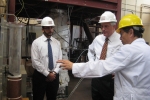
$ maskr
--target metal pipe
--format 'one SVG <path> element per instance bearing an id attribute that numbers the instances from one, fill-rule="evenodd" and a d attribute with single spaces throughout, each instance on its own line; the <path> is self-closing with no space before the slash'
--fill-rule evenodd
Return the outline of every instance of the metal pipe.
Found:
<path id="1" fill-rule="evenodd" d="M 14 15 L 15 13 L 15 6 L 16 0 L 8 0 L 8 12 L 9 14 L 13 14 Z M 8 22 L 14 22 L 14 18 L 15 20 L 14 16 L 10 16 L 8 16 L 7 19 Z"/>
<path id="2" fill-rule="evenodd" d="M 5 7 L 7 6 L 0 5 L 0 7 Z"/>
<path id="3" fill-rule="evenodd" d="M 140 17 L 142 20 L 142 16 L 143 6 L 145 8 L 149 8 L 150 10 L 150 5 L 142 4 L 141 3 L 140 12 Z"/>
<path id="4" fill-rule="evenodd" d="M 1 14 L 1 16 L 8 15 L 16 17 L 14 18 L 16 22 L 18 21 L 16 16 L 14 15 L 16 14 L 12 14 L 5 13 Z"/>

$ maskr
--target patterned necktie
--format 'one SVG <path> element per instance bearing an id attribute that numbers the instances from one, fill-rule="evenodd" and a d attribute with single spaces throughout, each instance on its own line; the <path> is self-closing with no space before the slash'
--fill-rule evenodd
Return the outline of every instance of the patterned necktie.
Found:
<path id="1" fill-rule="evenodd" d="M 105 42 L 102 49 L 100 59 L 101 59 L 105 60 L 107 51 L 108 40 L 110 39 L 106 38 L 105 41 Z"/>
<path id="2" fill-rule="evenodd" d="M 48 43 L 48 51 L 49 63 L 49 69 L 52 70 L 53 68 L 53 58 L 52 49 L 50 43 L 50 39 L 47 39 Z"/>

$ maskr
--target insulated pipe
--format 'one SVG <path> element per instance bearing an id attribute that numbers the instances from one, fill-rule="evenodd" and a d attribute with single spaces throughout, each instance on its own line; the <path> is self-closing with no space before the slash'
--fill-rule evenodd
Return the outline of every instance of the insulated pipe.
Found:
<path id="1" fill-rule="evenodd" d="M 21 24 L 8 23 L 7 26 L 9 29 L 8 34 L 9 32 L 9 71 L 10 75 L 7 75 L 7 100 L 22 100 L 21 91 L 21 80 L 22 80 L 20 71 L 21 59 L 21 37 L 23 36 L 21 36 L 23 28 L 23 25 Z"/>

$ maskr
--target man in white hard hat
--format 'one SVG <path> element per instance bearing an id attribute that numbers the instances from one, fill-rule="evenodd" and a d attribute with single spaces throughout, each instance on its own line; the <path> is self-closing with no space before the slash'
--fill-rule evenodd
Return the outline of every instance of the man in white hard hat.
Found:
<path id="1" fill-rule="evenodd" d="M 101 16 L 99 22 L 101 25 L 102 34 L 98 35 L 89 46 L 88 53 L 88 57 L 90 61 L 96 61 L 102 59 L 107 59 L 107 58 L 112 56 L 122 45 L 121 41 L 120 40 L 120 34 L 119 34 L 115 32 L 116 24 L 117 21 L 115 16 L 112 12 L 108 11 L 105 11 Z M 95 100 L 113 100 L 114 90 L 114 79 L 112 75 L 113 74 L 109 74 L 109 75 L 102 77 L 97 78 L 93 78 L 91 84 L 92 99 Z M 103 45 L 104 47 L 105 39 L 108 38 L 108 43 L 107 48 L 106 57 L 103 58 L 102 51 Z M 98 65 L 97 67 L 99 67 Z"/>
<path id="2" fill-rule="evenodd" d="M 44 17 L 41 22 L 42 30 L 43 31 L 43 35 L 39 37 L 35 40 L 33 41 L 31 49 L 31 56 L 33 68 L 35 68 L 35 70 L 32 78 L 33 88 L 33 100 L 42 100 L 44 99 L 44 95 L 46 94 L 47 100 L 56 100 L 57 93 L 59 86 L 59 74 L 58 74 L 60 69 L 59 66 L 60 65 L 56 63 L 57 60 L 62 59 L 62 55 L 61 46 L 59 41 L 52 37 L 52 32 L 53 34 L 55 24 L 54 23 L 53 19 L 49 17 Z"/>
<path id="3" fill-rule="evenodd" d="M 143 25 L 141 19 L 137 16 L 133 14 L 128 14 L 121 19 L 119 23 L 119 27 L 116 31 L 121 34 L 121 40 L 124 45 L 111 57 L 110 57 L 105 60 L 89 61 L 85 63 L 73 63 L 67 60 L 60 60 L 56 62 L 60 63 L 64 63 L 60 65 L 65 69 L 71 70 L 72 68 L 72 72 L 75 77 L 81 77 L 85 78 L 94 77 L 102 77 L 104 76 L 115 72 L 114 84 L 115 84 L 114 100 L 150 100 L 150 50 L 150 46 L 146 44 L 145 40 L 142 38 L 142 34 L 144 31 Z"/>

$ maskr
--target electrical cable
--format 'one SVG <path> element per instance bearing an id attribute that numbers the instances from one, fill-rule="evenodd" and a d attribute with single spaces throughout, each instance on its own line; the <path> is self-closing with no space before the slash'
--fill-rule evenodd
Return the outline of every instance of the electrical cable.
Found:
<path id="1" fill-rule="evenodd" d="M 37 15 L 37 18 L 40 18 L 46 12 L 47 8 L 45 8 L 45 10 L 41 14 L 38 13 L 39 12 L 34 9 L 34 7 L 40 7 L 40 6 L 36 6 L 41 3 L 40 2 L 36 4 L 33 5 L 33 4 L 27 4 L 27 3 L 23 3 L 23 4 L 21 2 L 20 0 L 19 1 L 22 6 L 22 8 L 21 9 L 24 7 L 24 9 L 28 17 L 30 16 L 27 13 L 26 9 L 32 9 L 35 13 L 34 13 L 34 16 L 36 14 Z M 21 12 L 21 10 L 18 10 L 16 12 L 20 11 L 17 15 Z M 24 6 L 23 5 L 24 4 Z M 25 6 L 25 5 L 27 5 Z M 22 1 L 23 2 L 23 1 Z M 26 7 L 26 8 L 25 8 Z M 44 8 L 44 7 L 43 7 Z"/>
<path id="2" fill-rule="evenodd" d="M 37 13 L 35 14 L 39 15 L 38 11 L 37 11 L 33 8 L 29 6 L 26 7 L 29 9 L 31 8 L 35 13 L 33 14 Z"/>
<path id="3" fill-rule="evenodd" d="M 73 94 L 80 84 L 83 80 L 85 78 L 80 78 L 80 79 L 76 85 L 71 92 L 66 100 L 68 100 Z M 76 63 L 84 52 L 88 50 L 89 49 L 84 49 L 84 51 L 82 51 L 82 52 L 79 56 L 75 62 Z"/>
<path id="4" fill-rule="evenodd" d="M 22 6 L 21 10 L 15 15 L 18 16 L 20 14 L 24 7 L 24 2 L 20 3 L 22 2 L 19 0 L 19 2 Z"/>
<path id="5" fill-rule="evenodd" d="M 89 49 L 83 49 L 81 50 L 85 50 L 81 52 L 81 53 L 75 62 L 76 63 L 84 52 L 88 50 Z"/>
<path id="6" fill-rule="evenodd" d="M 42 1 L 37 3 L 38 4 L 30 4 L 26 3 L 22 0 L 19 0 L 20 5 L 22 6 L 21 9 L 22 10 L 17 10 L 16 12 L 18 12 L 19 11 L 19 12 L 16 16 L 20 14 L 23 9 L 23 7 L 28 17 L 30 16 L 28 15 L 25 7 L 26 4 L 26 7 L 30 9 L 30 7 L 33 11 L 34 9 L 34 12 L 38 15 L 39 15 L 38 11 L 37 11 L 32 7 L 41 7 L 37 5 L 41 4 Z M 43 6 L 42 8 L 44 8 Z M 21 3 L 21 1 L 22 1 L 22 2 Z M 45 7 L 45 9 L 46 9 L 46 8 Z M 44 12 L 45 12 L 45 11 L 44 10 Z M 43 15 L 43 14 L 42 13 L 42 15 Z M 38 18 L 39 18 L 39 17 L 38 16 Z"/>
<path id="7" fill-rule="evenodd" d="M 46 10 L 44 10 L 44 12 L 40 14 L 37 18 L 39 18 L 43 15 L 45 14 Z"/>
<path id="8" fill-rule="evenodd" d="M 65 100 L 68 100 L 73 94 L 79 85 L 83 80 L 85 78 L 81 78 L 78 82 L 74 88 L 71 92 L 67 99 Z M 133 13 L 133 10 L 129 9 L 127 10 Z M 83 51 L 79 57 L 81 56 L 84 51 Z M 123 9 L 122 7 L 122 10 L 126 10 L 128 9 Z M 78 58 L 76 62 L 77 62 L 79 58 Z"/>
<path id="9" fill-rule="evenodd" d="M 78 82 L 74 88 L 71 92 L 66 100 L 68 100 L 73 94 L 77 88 L 83 80 L 85 78 L 81 78 Z M 81 52 L 81 53 L 75 62 L 76 63 L 85 51 L 89 50 L 87 49 L 82 49 L 85 50 Z M 69 44 L 69 42 L 67 41 L 62 37 L 58 34 L 58 31 L 57 33 L 54 29 L 54 31 L 57 35 L 61 37 L 61 39 L 62 39 Z"/>
<path id="10" fill-rule="evenodd" d="M 22 23 L 26 24 L 27 26 L 29 23 L 30 17 L 29 16 L 24 5 L 24 1 L 22 0 L 22 4 L 20 0 L 19 0 L 19 2 L 22 6 L 21 11 L 20 9 L 19 13 L 15 16 L 18 16 L 24 8 L 25 11 L 27 16 L 28 16 L 28 22 L 26 23 L 22 22 L 23 19 L 20 21 L 21 20 L 17 17 L 17 19 Z M 27 18 L 25 19 L 26 21 L 27 19 Z"/>
<path id="11" fill-rule="evenodd" d="M 132 9 L 126 9 L 126 6 L 125 8 L 121 8 L 122 11 L 128 11 L 132 13 L 135 12 L 136 13 L 149 14 L 150 14 L 150 12 L 145 12 L 141 11 L 143 12 L 139 11 L 136 11 Z M 140 7 L 142 6 L 138 6 L 129 4 L 121 3 L 124 5 L 133 6 Z M 147 8 L 149 8 L 148 6 Z"/>
<path id="12" fill-rule="evenodd" d="M 71 92 L 67 99 L 65 100 L 68 100 L 73 94 L 80 84 L 83 80 L 85 78 L 81 78 L 78 82 L 74 88 Z"/>
<path id="13" fill-rule="evenodd" d="M 28 16 L 28 17 L 30 21 L 30 17 L 27 12 L 25 6 L 23 7 L 25 11 L 27 16 Z M 23 5 L 24 3 L 24 1 L 22 0 Z"/>

